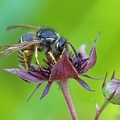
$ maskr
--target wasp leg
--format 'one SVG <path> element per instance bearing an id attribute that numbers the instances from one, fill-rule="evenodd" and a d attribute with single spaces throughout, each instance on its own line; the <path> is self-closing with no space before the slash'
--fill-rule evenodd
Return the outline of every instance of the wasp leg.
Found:
<path id="1" fill-rule="evenodd" d="M 51 52 L 47 52 L 54 62 L 56 63 L 56 61 L 52 53 Z"/>
<path id="2" fill-rule="evenodd" d="M 79 57 L 76 50 L 73 45 L 69 42 L 66 44 L 70 45 L 70 46 L 72 49 L 76 57 Z"/>
<path id="3" fill-rule="evenodd" d="M 40 64 L 38 58 L 38 47 L 36 45 L 35 50 L 35 57 L 38 67 L 39 71 L 40 69 Z"/>
<path id="4" fill-rule="evenodd" d="M 25 61 L 25 67 L 27 70 L 28 71 L 29 71 L 29 67 L 27 61 L 28 63 L 27 54 L 33 52 L 29 50 L 25 50 L 23 53 L 24 63 Z"/>

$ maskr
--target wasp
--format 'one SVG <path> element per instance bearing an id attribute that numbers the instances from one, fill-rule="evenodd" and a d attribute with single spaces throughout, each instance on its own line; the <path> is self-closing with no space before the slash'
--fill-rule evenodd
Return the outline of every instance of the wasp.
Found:
<path id="1" fill-rule="evenodd" d="M 15 52 L 19 53 L 18 54 L 18 57 L 21 64 L 23 66 L 29 71 L 30 65 L 31 65 L 31 61 L 33 57 L 34 54 L 35 56 L 36 62 L 39 67 L 40 65 L 38 58 L 38 52 L 42 52 L 42 51 L 46 50 L 45 54 L 46 56 L 49 55 L 55 62 L 59 59 L 62 54 L 63 50 L 66 50 L 67 54 L 69 52 L 68 48 L 68 44 L 71 47 L 76 57 L 79 57 L 73 45 L 64 38 L 61 36 L 54 30 L 48 27 L 41 27 L 26 25 L 11 25 L 6 27 L 6 30 L 9 30 L 17 28 L 33 30 L 37 31 L 34 33 L 27 33 L 22 35 L 17 44 L 10 45 L 0 46 L 0 57 L 3 56 L 7 56 Z"/>

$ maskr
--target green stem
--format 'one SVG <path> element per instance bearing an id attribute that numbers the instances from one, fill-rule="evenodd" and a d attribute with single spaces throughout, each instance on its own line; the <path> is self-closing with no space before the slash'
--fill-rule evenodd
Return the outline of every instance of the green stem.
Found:
<path id="1" fill-rule="evenodd" d="M 72 119 L 73 120 L 78 120 L 76 112 L 71 98 L 68 86 L 68 80 L 61 80 L 63 81 L 59 81 L 58 83 L 61 89 L 64 96 L 69 109 Z"/>
<path id="2" fill-rule="evenodd" d="M 109 102 L 110 101 L 106 100 L 105 101 L 102 106 L 101 106 L 99 110 L 96 110 L 96 115 L 94 119 L 94 120 L 98 120 L 103 110 L 105 109 Z"/>

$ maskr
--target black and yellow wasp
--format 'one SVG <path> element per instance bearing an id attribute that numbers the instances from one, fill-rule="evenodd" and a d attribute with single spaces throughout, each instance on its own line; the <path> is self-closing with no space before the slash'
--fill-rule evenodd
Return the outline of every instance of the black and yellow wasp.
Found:
<path id="1" fill-rule="evenodd" d="M 41 51 L 46 50 L 45 54 L 50 56 L 55 62 L 57 57 L 58 60 L 65 48 L 66 52 L 70 52 L 68 50 L 68 44 L 71 47 L 75 55 L 78 57 L 77 53 L 75 49 L 71 43 L 66 40 L 66 39 L 61 36 L 54 30 L 48 27 L 41 27 L 26 25 L 11 25 L 7 27 L 6 26 L 6 30 L 9 30 L 17 28 L 27 29 L 34 30 L 36 31 L 34 35 L 34 33 L 29 33 L 23 34 L 19 40 L 18 44 L 9 45 L 1 46 L 0 47 L 0 57 L 3 56 L 7 56 L 15 52 L 18 52 L 18 56 L 20 63 L 27 69 L 25 70 L 29 70 L 30 64 L 31 66 L 31 61 L 33 57 L 34 54 L 35 56 L 36 62 L 39 67 L 40 65 L 38 58 L 38 52 L 43 52 Z"/>

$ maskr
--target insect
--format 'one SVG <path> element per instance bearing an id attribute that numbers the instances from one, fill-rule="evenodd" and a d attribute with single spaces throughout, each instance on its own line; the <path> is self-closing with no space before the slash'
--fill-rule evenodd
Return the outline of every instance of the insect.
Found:
<path id="1" fill-rule="evenodd" d="M 42 52 L 42 51 L 46 50 L 45 54 L 50 56 L 54 61 L 57 61 L 62 54 L 62 53 L 65 48 L 66 52 L 69 52 L 68 48 L 68 44 L 71 47 L 75 55 L 75 56 L 79 57 L 75 49 L 71 43 L 66 40 L 66 39 L 62 37 L 54 30 L 48 27 L 41 27 L 26 25 L 13 25 L 6 27 L 6 30 L 9 30 L 17 28 L 28 29 L 32 30 L 36 30 L 36 32 L 35 34 L 31 33 L 27 33 L 22 35 L 18 43 L 18 44 L 2 46 L 0 46 L 0 57 L 2 56 L 6 56 L 11 54 L 15 52 L 18 52 L 18 57 L 21 64 L 22 64 L 28 71 L 31 64 L 31 61 L 33 57 L 34 54 L 38 66 L 40 66 L 38 58 L 38 52 Z"/>

